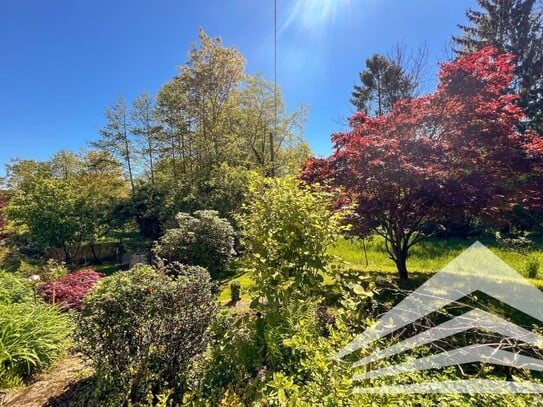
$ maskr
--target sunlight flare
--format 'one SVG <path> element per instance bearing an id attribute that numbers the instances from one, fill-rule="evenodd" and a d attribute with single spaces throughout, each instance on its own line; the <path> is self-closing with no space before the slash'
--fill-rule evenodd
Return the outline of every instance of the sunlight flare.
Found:
<path id="1" fill-rule="evenodd" d="M 347 10 L 352 0 L 296 0 L 293 5 L 286 20 L 280 30 L 284 30 L 295 23 L 299 23 L 306 28 L 311 28 L 332 22 L 334 22 L 340 10 Z"/>

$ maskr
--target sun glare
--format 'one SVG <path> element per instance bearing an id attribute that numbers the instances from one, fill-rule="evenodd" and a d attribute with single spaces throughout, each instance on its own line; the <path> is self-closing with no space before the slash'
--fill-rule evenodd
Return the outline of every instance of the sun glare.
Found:
<path id="1" fill-rule="evenodd" d="M 348 11 L 348 7 L 352 0 L 296 0 L 293 5 L 285 22 L 282 26 L 281 30 L 285 30 L 290 26 L 296 24 L 300 24 L 305 28 L 312 28 L 333 22 L 334 22 L 337 16 L 340 11 Z"/>

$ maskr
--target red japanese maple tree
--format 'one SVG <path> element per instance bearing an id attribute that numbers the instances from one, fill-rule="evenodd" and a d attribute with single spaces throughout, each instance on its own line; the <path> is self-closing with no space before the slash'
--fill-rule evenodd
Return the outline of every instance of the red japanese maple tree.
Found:
<path id="1" fill-rule="evenodd" d="M 504 91 L 512 79 L 512 55 L 499 55 L 495 49 L 490 47 L 460 58 L 452 63 L 442 63 L 439 75 L 439 85 L 434 93 L 423 97 L 398 102 L 388 115 L 372 118 L 359 111 L 351 118 L 351 131 L 333 134 L 334 153 L 326 159 L 312 159 L 304 164 L 302 178 L 309 182 L 327 180 L 334 185 L 342 187 L 357 204 L 352 222 L 361 235 L 373 231 L 385 237 L 387 252 L 396 265 L 401 279 L 408 279 L 406 261 L 411 247 L 428 235 L 429 228 L 455 215 L 467 212 L 493 216 L 516 199 L 514 176 L 530 171 L 530 160 L 526 148 L 533 141 L 515 132 L 515 125 L 524 115 L 514 103 L 516 96 L 506 95 Z"/>

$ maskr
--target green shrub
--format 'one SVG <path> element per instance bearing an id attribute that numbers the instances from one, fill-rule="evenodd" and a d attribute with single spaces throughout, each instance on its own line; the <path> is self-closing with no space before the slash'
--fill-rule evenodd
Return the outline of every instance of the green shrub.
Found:
<path id="1" fill-rule="evenodd" d="M 188 381 L 189 392 L 185 396 L 186 400 L 193 403 L 188 405 L 203 405 L 202 401 L 206 400 L 211 405 L 216 405 L 225 389 L 229 387 L 240 387 L 246 390 L 248 385 L 263 366 L 264 360 L 264 345 L 256 326 L 263 320 L 252 315 L 234 316 L 225 313 L 220 315 L 212 325 L 210 342 L 206 351 L 194 364 L 191 370 Z"/>
<path id="2" fill-rule="evenodd" d="M 255 284 L 258 296 L 271 306 L 283 304 L 288 299 L 312 297 L 318 292 L 323 281 L 323 273 L 327 273 L 332 257 L 327 251 L 342 230 L 340 223 L 343 216 L 339 213 L 332 213 L 332 196 L 317 189 L 315 185 L 310 187 L 291 177 L 270 179 L 262 178 L 253 178 L 250 187 L 250 192 L 242 215 L 237 219 L 241 229 L 242 241 L 246 249 L 245 262 Z"/>
<path id="3" fill-rule="evenodd" d="M 30 284 L 28 280 L 18 277 L 11 273 L 5 272 L 0 270 L 0 304 L 7 304 L 20 303 L 32 301 L 33 297 L 33 292 Z"/>
<path id="4" fill-rule="evenodd" d="M 115 390 L 127 401 L 138 402 L 144 401 L 149 393 L 158 395 L 171 388 L 177 396 L 183 393 L 185 385 L 185 376 L 192 359 L 205 349 L 208 338 L 208 328 L 215 314 L 214 298 L 211 293 L 211 284 L 208 273 L 200 267 L 185 267 L 178 270 L 178 277 L 174 278 L 160 274 L 148 267 L 134 269 L 103 278 L 83 300 L 84 309 L 77 318 L 76 336 L 79 340 L 81 352 L 90 358 L 105 387 Z"/>
<path id="5" fill-rule="evenodd" d="M 194 212 L 194 216 L 181 212 L 176 217 L 179 227 L 174 229 L 170 229 L 158 240 L 153 249 L 155 256 L 168 262 L 178 261 L 184 264 L 205 267 L 214 279 L 229 272 L 229 267 L 234 251 L 234 230 L 227 220 L 219 217 L 217 211 L 205 210 Z"/>
<path id="6" fill-rule="evenodd" d="M 25 302 L 21 303 L 6 303 L 0 304 L 0 387 L 18 384 L 40 370 L 47 367 L 59 357 L 69 347 L 69 334 L 71 330 L 71 326 L 67 316 L 60 313 L 58 309 L 42 303 Z"/>

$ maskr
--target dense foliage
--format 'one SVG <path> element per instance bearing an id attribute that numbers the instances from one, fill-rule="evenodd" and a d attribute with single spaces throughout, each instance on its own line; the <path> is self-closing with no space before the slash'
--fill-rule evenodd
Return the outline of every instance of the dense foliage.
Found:
<path id="1" fill-rule="evenodd" d="M 340 221 L 343 214 L 339 212 L 332 213 L 331 202 L 331 195 L 319 190 L 318 186 L 310 187 L 291 177 L 278 178 L 274 179 L 255 177 L 250 186 L 250 194 L 244 207 L 244 213 L 237 219 L 241 229 L 242 243 L 246 249 L 245 258 L 246 265 L 256 286 L 259 297 L 266 300 L 267 304 L 282 304 L 286 301 L 315 295 L 332 258 L 327 251 L 341 230 Z"/>
<path id="2" fill-rule="evenodd" d="M 32 288 L 29 281 L 18 277 L 11 273 L 8 273 L 0 270 L 0 303 L 7 304 L 29 302 L 32 300 L 33 296 Z"/>
<path id="3" fill-rule="evenodd" d="M 501 53 L 509 53 L 515 56 L 513 80 L 508 88 L 508 93 L 520 95 L 517 104 L 526 114 L 528 120 L 519 123 L 519 128 L 524 129 L 528 128 L 536 129 L 540 134 L 543 130 L 543 80 L 541 76 L 543 69 L 543 5 L 535 0 L 477 0 L 479 9 L 469 8 L 466 13 L 469 25 L 459 25 L 462 31 L 461 35 L 453 37 L 453 41 L 459 46 L 456 50 L 457 55 L 464 55 L 481 49 L 488 46 L 496 47 Z"/>
<path id="4" fill-rule="evenodd" d="M 400 278 L 404 279 L 408 276 L 406 262 L 410 248 L 444 220 L 462 216 L 466 213 L 486 215 L 489 220 L 497 220 L 511 204 L 522 199 L 523 181 L 533 167 L 532 154 L 529 149 L 536 137 L 527 135 L 523 137 L 516 133 L 515 126 L 524 114 L 514 103 L 516 97 L 502 93 L 512 78 L 511 56 L 498 54 L 494 48 L 487 48 L 463 57 L 452 63 L 442 64 L 437 91 L 427 96 L 397 103 L 390 114 L 373 119 L 360 112 L 351 119 L 352 131 L 332 135 L 335 151 L 328 159 L 313 159 L 306 163 L 302 177 L 309 181 L 328 180 L 347 189 L 349 198 L 357 202 L 356 216 L 351 219 L 362 237 L 372 231 L 385 237 L 390 258 L 396 263 Z"/>
<path id="5" fill-rule="evenodd" d="M 205 267 L 214 279 L 228 272 L 234 251 L 234 230 L 227 220 L 219 217 L 216 211 L 206 210 L 208 211 L 196 211 L 192 216 L 186 213 L 180 213 L 175 216 L 179 226 L 174 229 L 168 229 L 164 235 L 155 244 L 153 251 L 158 258 L 166 263 L 177 262 L 189 265 Z"/>
<path id="6" fill-rule="evenodd" d="M 84 299 L 84 307 L 77 320 L 77 336 L 79 348 L 84 355 L 89 358 L 100 376 L 101 383 L 112 398 L 119 397 L 125 401 L 138 402 L 144 401 L 148 393 L 157 395 L 169 389 L 175 390 L 177 396 L 181 396 L 186 386 L 185 379 L 191 360 L 205 349 L 208 337 L 208 328 L 215 313 L 214 299 L 211 293 L 211 285 L 208 272 L 199 267 L 182 267 L 175 278 L 165 276 L 150 268 L 133 269 L 102 279 Z"/>
<path id="7" fill-rule="evenodd" d="M 33 299 L 32 290 L 27 281 L 16 277 L 11 274 L 0 271 L 0 387 L 15 385 L 19 385 L 35 373 L 49 366 L 68 348 L 69 334 L 71 330 L 71 324 L 67 317 L 60 313 L 58 309 L 42 303 Z"/>
<path id="8" fill-rule="evenodd" d="M 8 182 L 13 192 L 6 210 L 6 217 L 13 222 L 19 247 L 26 250 L 30 249 L 41 253 L 54 251 L 58 257 L 69 263 L 83 244 L 92 245 L 107 235 L 119 223 L 113 219 L 114 209 L 127 194 L 118 166 L 107 153 L 92 151 L 80 155 L 62 150 L 45 163 L 26 160 L 14 160 L 8 167 Z"/>

